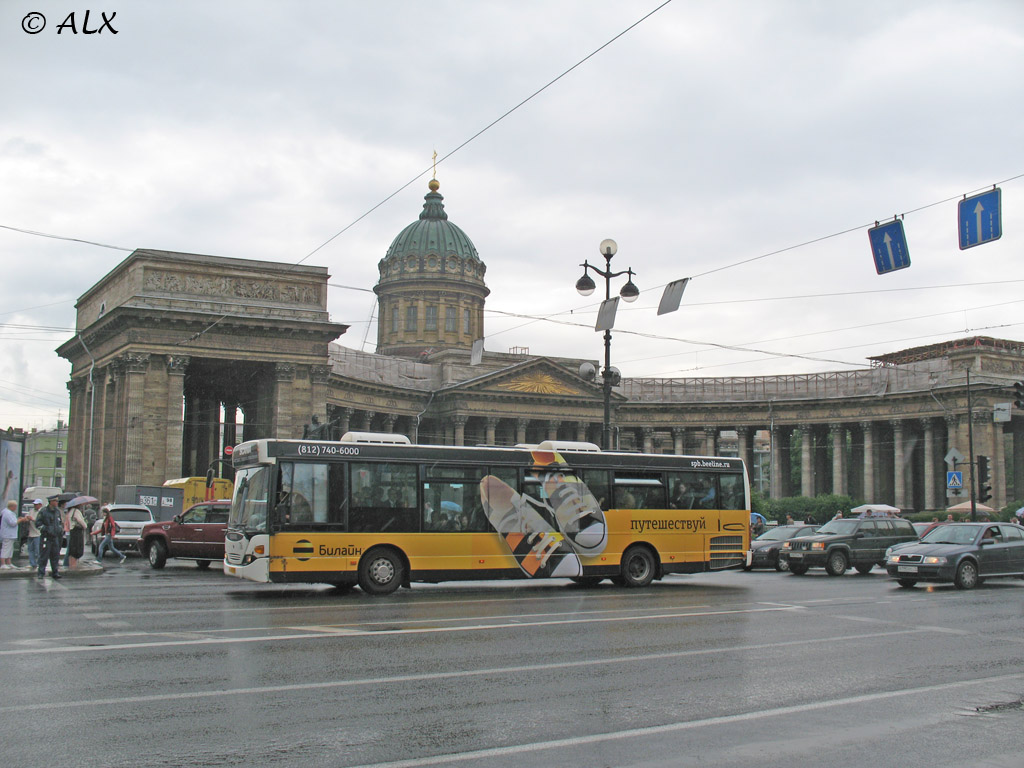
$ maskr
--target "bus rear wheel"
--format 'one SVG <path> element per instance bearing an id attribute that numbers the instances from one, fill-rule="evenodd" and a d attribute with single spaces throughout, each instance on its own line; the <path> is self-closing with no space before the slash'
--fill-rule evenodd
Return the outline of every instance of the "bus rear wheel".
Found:
<path id="1" fill-rule="evenodd" d="M 404 579 L 404 567 L 401 557 L 394 550 L 383 547 L 378 547 L 370 550 L 363 558 L 359 565 L 358 582 L 362 590 L 368 594 L 375 595 L 385 595 L 393 593 L 400 587 Z"/>
<path id="2" fill-rule="evenodd" d="M 633 588 L 646 587 L 651 583 L 655 575 L 656 566 L 655 559 L 650 550 L 642 546 L 633 546 L 626 550 L 622 558 L 621 567 L 621 582 L 623 586 Z"/>

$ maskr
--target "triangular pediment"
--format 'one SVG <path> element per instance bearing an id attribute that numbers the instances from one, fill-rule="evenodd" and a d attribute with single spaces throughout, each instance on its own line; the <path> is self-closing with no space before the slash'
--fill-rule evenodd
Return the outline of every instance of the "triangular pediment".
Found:
<path id="1" fill-rule="evenodd" d="M 573 373 L 545 358 L 534 358 L 446 388 L 446 392 L 458 391 L 467 394 L 569 397 L 591 399 L 600 399 L 602 395 L 601 387 L 585 381 Z"/>

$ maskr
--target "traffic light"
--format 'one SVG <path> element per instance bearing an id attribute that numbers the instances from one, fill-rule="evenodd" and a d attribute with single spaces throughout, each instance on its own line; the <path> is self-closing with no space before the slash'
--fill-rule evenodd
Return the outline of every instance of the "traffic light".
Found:
<path id="1" fill-rule="evenodd" d="M 982 455 L 977 456 L 978 484 L 978 500 L 981 504 L 992 498 L 991 489 L 989 482 L 989 457 Z"/>
<path id="2" fill-rule="evenodd" d="M 1024 381 L 1014 383 L 1014 404 L 1019 408 L 1024 409 Z"/>

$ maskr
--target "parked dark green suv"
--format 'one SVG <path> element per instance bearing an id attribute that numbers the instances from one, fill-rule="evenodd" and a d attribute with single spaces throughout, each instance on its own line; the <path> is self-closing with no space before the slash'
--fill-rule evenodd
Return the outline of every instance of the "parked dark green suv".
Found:
<path id="1" fill-rule="evenodd" d="M 852 565 L 859 573 L 866 574 L 876 565 L 884 565 L 886 549 L 900 543 L 917 541 L 918 537 L 910 521 L 894 517 L 874 517 L 868 518 L 834 519 L 823 526 L 813 535 L 790 540 L 783 545 L 780 555 L 788 561 L 790 572 L 795 575 L 804 575 L 810 567 L 824 567 L 830 576 L 841 576 Z"/>

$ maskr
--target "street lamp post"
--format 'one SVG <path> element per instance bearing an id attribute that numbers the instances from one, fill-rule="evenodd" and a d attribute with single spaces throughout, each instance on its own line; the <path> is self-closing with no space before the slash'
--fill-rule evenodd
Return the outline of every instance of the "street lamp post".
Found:
<path id="1" fill-rule="evenodd" d="M 605 280 L 606 293 L 605 301 L 611 300 L 611 279 L 626 274 L 628 278 L 626 283 L 619 292 L 619 296 L 625 301 L 634 302 L 640 294 L 632 279 L 634 273 L 631 268 L 615 272 L 611 271 L 611 260 L 617 251 L 617 245 L 614 240 L 606 239 L 600 243 L 600 251 L 606 262 L 605 270 L 591 264 L 587 261 L 583 262 L 584 273 L 576 283 L 576 289 L 583 296 L 590 296 L 596 288 L 594 280 L 588 275 L 591 269 Z M 611 367 L 611 322 L 604 330 L 604 367 L 602 372 L 604 407 L 602 439 L 602 447 L 606 450 L 611 450 L 611 395 L 613 386 L 619 383 L 621 376 L 619 370 Z"/>

